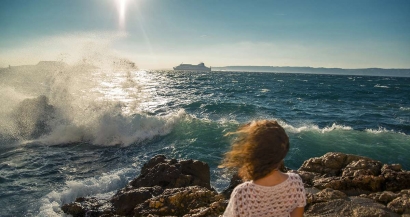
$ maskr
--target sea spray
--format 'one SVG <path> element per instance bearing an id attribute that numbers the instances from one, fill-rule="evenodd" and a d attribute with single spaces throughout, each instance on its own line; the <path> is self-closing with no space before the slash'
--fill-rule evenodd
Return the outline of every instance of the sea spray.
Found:
<path id="1" fill-rule="evenodd" d="M 64 188 L 60 190 L 53 191 L 48 194 L 40 200 L 42 205 L 39 210 L 38 216 L 60 216 L 64 214 L 61 209 L 62 205 L 73 201 L 77 198 L 92 195 L 96 196 L 100 198 L 107 198 L 113 195 L 117 190 L 126 185 L 130 178 L 136 176 L 136 168 L 128 168 L 106 174 L 102 174 L 98 177 L 88 178 L 84 180 L 74 181 L 67 181 Z"/>

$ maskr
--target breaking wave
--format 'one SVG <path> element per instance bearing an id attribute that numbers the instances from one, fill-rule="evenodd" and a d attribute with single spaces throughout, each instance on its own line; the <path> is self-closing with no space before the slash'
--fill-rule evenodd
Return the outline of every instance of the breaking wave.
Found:
<path id="1" fill-rule="evenodd" d="M 73 202 L 77 197 L 84 197 L 89 195 L 93 195 L 97 197 L 105 198 L 114 194 L 116 190 L 125 186 L 131 177 L 135 176 L 135 168 L 123 169 L 115 172 L 102 174 L 101 176 L 97 177 L 90 178 L 83 180 L 78 180 L 66 181 L 64 189 L 60 190 L 56 190 L 49 193 L 41 199 L 40 203 L 42 204 L 39 210 L 38 216 L 66 216 L 61 209 L 62 204 Z"/>

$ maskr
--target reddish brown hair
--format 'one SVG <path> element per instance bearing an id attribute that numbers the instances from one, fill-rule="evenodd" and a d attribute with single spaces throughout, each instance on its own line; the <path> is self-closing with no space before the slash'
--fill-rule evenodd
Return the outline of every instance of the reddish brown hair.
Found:
<path id="1" fill-rule="evenodd" d="M 256 180 L 262 178 L 279 167 L 289 150 L 289 139 L 284 129 L 274 120 L 260 120 L 258 121 L 252 121 L 252 122 L 242 126 L 235 132 L 226 134 L 229 135 L 234 134 L 238 136 L 231 146 L 231 150 L 225 154 L 225 157 L 220 167 L 222 167 L 238 169 L 239 176 L 244 180 Z"/>

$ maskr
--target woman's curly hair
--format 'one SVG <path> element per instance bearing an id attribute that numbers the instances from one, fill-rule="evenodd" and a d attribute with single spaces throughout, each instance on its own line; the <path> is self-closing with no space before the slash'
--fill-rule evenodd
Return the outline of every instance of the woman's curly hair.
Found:
<path id="1" fill-rule="evenodd" d="M 264 177 L 280 166 L 289 150 L 289 139 L 284 129 L 274 120 L 261 120 L 257 121 L 253 121 L 240 127 L 236 132 L 229 133 L 226 135 L 237 135 L 237 137 L 231 145 L 231 150 L 225 154 L 225 157 L 220 167 L 234 169 L 238 169 L 238 175 L 244 180 L 256 180 Z"/>

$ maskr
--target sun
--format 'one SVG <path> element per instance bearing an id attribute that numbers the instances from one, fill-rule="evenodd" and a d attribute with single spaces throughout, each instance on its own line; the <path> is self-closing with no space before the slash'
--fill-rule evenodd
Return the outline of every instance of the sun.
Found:
<path id="1" fill-rule="evenodd" d="M 118 6 L 119 20 L 119 25 L 121 29 L 124 29 L 125 27 L 125 20 L 127 4 L 128 0 L 116 0 L 117 8 Z"/>

